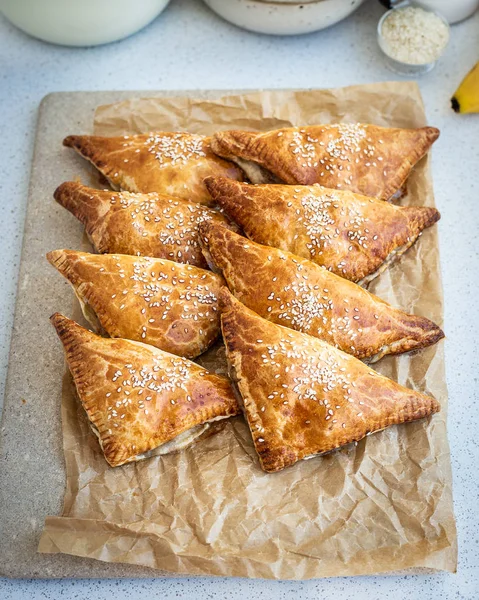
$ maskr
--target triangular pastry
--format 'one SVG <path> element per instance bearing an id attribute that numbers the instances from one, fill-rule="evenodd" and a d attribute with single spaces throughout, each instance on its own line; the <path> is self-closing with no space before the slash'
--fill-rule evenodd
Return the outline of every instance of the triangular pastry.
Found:
<path id="1" fill-rule="evenodd" d="M 57 312 L 50 318 L 65 349 L 67 363 L 72 374 L 78 395 L 94 432 L 97 436 L 107 462 L 115 466 L 184 448 L 204 434 L 210 423 L 236 415 L 240 410 L 228 379 L 207 371 L 195 363 L 141 343 L 120 339 L 100 338 Z"/>
<path id="2" fill-rule="evenodd" d="M 70 281 L 81 304 L 85 317 L 97 331 L 105 331 L 110 337 L 130 339 L 152 345 L 167 352 L 188 358 L 194 358 L 204 352 L 214 341 L 220 333 L 220 323 L 218 307 L 218 293 L 224 282 L 222 277 L 211 272 L 189 265 L 184 265 L 161 259 L 113 254 L 97 255 L 71 250 L 56 250 L 47 254 L 48 261 Z"/>
<path id="3" fill-rule="evenodd" d="M 243 305 L 224 288 L 220 293 L 222 327 L 231 374 L 243 399 L 245 413 L 262 468 L 268 472 L 278 471 L 300 460 L 324 453 L 361 439 L 367 435 L 393 425 L 426 417 L 440 410 L 438 402 L 433 398 L 404 387 L 372 370 L 364 363 L 320 340 L 267 321 Z"/>
<path id="4" fill-rule="evenodd" d="M 157 192 L 195 202 L 208 204 L 212 202 L 204 188 L 203 179 L 208 176 L 223 176 L 238 179 L 243 179 L 242 172 L 236 165 L 219 157 L 212 152 L 210 144 L 211 138 L 182 132 L 156 132 L 148 134 L 114 137 L 104 137 L 84 135 L 71 135 L 64 139 L 63 144 L 74 149 L 97 168 L 109 182 L 113 189 L 139 193 Z"/>
<path id="5" fill-rule="evenodd" d="M 198 224 L 206 220 L 211 220 L 235 228 L 222 214 L 202 205 L 155 193 L 147 194 L 136 194 L 93 189 L 74 182 L 66 182 L 59 186 L 54 193 L 55 200 L 67 209 L 83 223 L 87 233 L 96 251 L 100 253 L 115 253 L 156 257 L 205 268 L 207 266 L 200 249 L 198 241 Z"/>
<path id="6" fill-rule="evenodd" d="M 413 244 L 424 228 L 429 227 L 441 217 L 435 208 L 425 207 L 400 207 L 351 192 L 327 189 L 320 186 L 252 185 L 221 178 L 206 179 L 206 184 L 213 198 L 244 231 L 247 236 L 258 243 L 279 248 L 308 259 L 351 281 L 365 283 L 371 280 L 396 260 Z"/>
<path id="7" fill-rule="evenodd" d="M 386 354 L 397 354 L 422 348 L 434 343 L 445 336 L 440 328 L 426 318 L 408 314 L 391 306 L 361 287 L 307 260 L 277 249 L 257 244 L 222 227 L 209 223 L 200 225 L 200 233 L 204 244 L 203 251 L 212 268 L 225 277 L 229 289 L 238 300 L 267 320 L 317 337 L 354 356 L 374 362 Z"/>
<path id="8" fill-rule="evenodd" d="M 287 128 L 265 132 L 235 131 L 220 131 L 213 137 L 212 148 L 218 155 L 236 162 L 242 168 L 253 183 L 280 183 L 309 185 L 317 183 L 330 188 L 346 189 L 365 195 L 387 200 L 401 188 L 415 165 L 427 152 L 439 135 L 439 130 L 432 127 L 412 129 L 386 128 L 368 124 L 332 124 L 327 125 Z"/>

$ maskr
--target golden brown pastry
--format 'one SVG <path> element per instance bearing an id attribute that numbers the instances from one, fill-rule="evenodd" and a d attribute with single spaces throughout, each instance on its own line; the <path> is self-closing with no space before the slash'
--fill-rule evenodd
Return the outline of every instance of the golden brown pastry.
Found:
<path id="1" fill-rule="evenodd" d="M 335 449 L 392 425 L 423 418 L 441 409 L 435 399 L 402 386 L 370 369 L 366 364 L 320 340 L 267 321 L 243 305 L 224 288 L 220 294 L 222 328 L 232 378 L 236 383 L 243 400 L 245 413 L 262 468 L 268 472 L 278 471 L 300 460 Z"/>
<path id="2" fill-rule="evenodd" d="M 218 155 L 236 162 L 246 173 L 253 183 L 281 183 L 310 185 L 316 183 L 331 188 L 345 189 L 368 196 L 387 200 L 401 188 L 415 165 L 427 152 L 439 135 L 439 130 L 432 127 L 413 129 L 386 128 L 368 124 L 334 124 L 288 128 L 265 132 L 235 131 L 222 131 L 215 134 L 211 146 Z"/>
<path id="3" fill-rule="evenodd" d="M 141 343 L 120 339 L 111 339 L 99 337 L 57 312 L 51 320 L 64 346 L 67 362 L 73 377 L 77 392 L 108 463 L 115 466 L 184 448 L 204 433 L 211 423 L 238 414 L 240 410 L 228 379 L 209 372 L 192 362 Z"/>
<path id="4" fill-rule="evenodd" d="M 63 144 L 74 149 L 98 169 L 114 189 L 138 193 L 156 192 L 203 204 L 210 204 L 211 200 L 204 187 L 203 181 L 206 176 L 223 176 L 242 180 L 242 171 L 232 163 L 219 157 L 212 152 L 210 144 L 212 138 L 181 132 L 156 132 L 150 134 L 113 137 L 103 137 L 84 135 L 71 135 L 64 139 Z"/>
<path id="5" fill-rule="evenodd" d="M 110 337 L 130 339 L 150 344 L 167 352 L 188 358 L 194 358 L 204 352 L 220 334 L 220 321 L 218 307 L 218 293 L 225 280 L 220 276 L 190 265 L 184 265 L 161 259 L 113 254 L 97 255 L 71 250 L 56 250 L 47 254 L 48 261 L 70 281 L 80 302 L 85 317 L 97 331 L 105 331 Z"/>
<path id="6" fill-rule="evenodd" d="M 207 266 L 200 249 L 198 239 L 198 226 L 200 222 L 211 220 L 236 229 L 225 217 L 218 212 L 201 205 L 154 193 L 148 194 L 133 194 L 126 192 L 115 192 L 90 188 L 75 182 L 66 182 L 59 186 L 54 193 L 55 200 L 67 209 L 82 222 L 95 250 L 100 253 L 113 253 L 150 256 L 194 265 L 203 268 Z"/>
<path id="7" fill-rule="evenodd" d="M 368 359 L 372 363 L 387 354 L 397 354 L 426 347 L 444 337 L 442 330 L 427 318 L 407 314 L 397 309 L 355 284 L 331 273 L 324 268 L 290 253 L 257 244 L 222 227 L 211 223 L 205 223 L 200 226 L 204 254 L 213 269 L 224 276 L 230 290 L 237 299 L 265 319 L 319 338 L 360 359 Z"/>
<path id="8" fill-rule="evenodd" d="M 251 185 L 222 178 L 206 179 L 206 184 L 213 198 L 237 224 L 241 226 L 247 236 L 257 243 L 278 248 L 308 259 L 351 281 L 365 283 L 374 278 L 396 260 L 413 244 L 424 228 L 429 227 L 441 217 L 435 208 L 423 207 L 400 207 L 350 192 L 323 188 L 319 186 Z"/>

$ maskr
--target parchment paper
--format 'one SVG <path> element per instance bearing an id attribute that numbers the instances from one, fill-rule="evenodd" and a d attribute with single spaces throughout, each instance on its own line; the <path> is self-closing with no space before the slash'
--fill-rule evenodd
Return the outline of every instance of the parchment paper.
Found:
<path id="1" fill-rule="evenodd" d="M 64 379 L 62 412 L 67 484 L 62 517 L 47 517 L 39 552 L 60 552 L 112 562 L 126 562 L 178 574 L 217 575 L 283 579 L 302 579 L 332 576 L 380 573 L 416 568 L 454 571 L 456 566 L 456 534 L 452 502 L 450 461 L 446 430 L 447 395 L 442 342 L 418 354 L 380 360 L 374 368 L 403 384 L 436 396 L 443 410 L 431 419 L 391 428 L 332 454 L 300 463 L 277 474 L 264 474 L 259 467 L 247 427 L 241 417 L 230 420 L 220 433 L 186 450 L 113 469 L 107 465 L 74 395 L 68 374 Z M 93 131 L 99 135 L 115 135 L 161 130 L 182 130 L 210 134 L 219 129 L 236 128 L 258 129 L 331 122 L 368 122 L 386 126 L 417 127 L 427 123 L 416 83 L 389 83 L 329 90 L 254 93 L 227 97 L 217 101 L 196 101 L 186 98 L 138 99 L 98 108 Z M 442 296 L 436 228 L 430 228 L 400 262 L 371 284 L 370 290 L 396 306 L 442 323 Z M 427 157 L 416 168 L 408 181 L 408 195 L 400 200 L 403 204 L 435 205 Z M 220 345 L 201 360 L 210 368 L 224 369 L 224 356 Z M 81 321 L 77 306 L 72 315 Z"/>

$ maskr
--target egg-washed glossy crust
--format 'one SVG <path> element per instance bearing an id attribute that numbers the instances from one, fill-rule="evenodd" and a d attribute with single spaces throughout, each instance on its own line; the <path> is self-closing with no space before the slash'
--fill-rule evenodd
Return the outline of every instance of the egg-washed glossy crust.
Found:
<path id="1" fill-rule="evenodd" d="M 63 144 L 74 149 L 97 168 L 109 182 L 114 189 L 140 193 L 157 192 L 195 202 L 210 205 L 211 200 L 203 184 L 204 178 L 208 176 L 222 176 L 238 179 L 244 178 L 242 172 L 236 165 L 217 156 L 211 149 L 211 138 L 183 132 L 155 132 L 149 134 L 113 137 L 104 137 L 84 135 L 71 135 L 64 139 Z"/>
<path id="2" fill-rule="evenodd" d="M 212 268 L 223 275 L 232 294 L 249 308 L 267 320 L 319 338 L 340 349 L 361 359 L 377 360 L 387 354 L 397 354 L 426 347 L 435 343 L 444 336 L 442 330 L 427 318 L 408 314 L 395 308 L 356 284 L 335 275 L 324 268 L 290 253 L 257 244 L 222 227 L 209 223 L 203 223 L 200 227 L 204 253 Z"/>
<path id="3" fill-rule="evenodd" d="M 317 185 L 309 186 L 275 185 L 254 185 L 237 182 L 223 178 L 206 179 L 206 184 L 213 198 L 242 229 L 251 240 L 261 244 L 278 248 L 308 259 L 349 280 L 364 283 L 371 280 L 407 250 L 416 240 L 422 231 L 437 221 L 441 217 L 437 209 L 428 207 L 401 207 L 351 192 L 328 189 Z"/>
<path id="4" fill-rule="evenodd" d="M 429 416 L 440 409 L 438 402 L 433 398 L 402 386 L 372 370 L 364 363 L 320 340 L 267 321 L 243 305 L 224 288 L 219 295 L 222 314 L 222 328 L 231 375 L 237 385 L 243 400 L 245 413 L 262 468 L 268 472 L 278 471 L 302 459 L 327 452 L 363 438 L 369 434 L 395 424 L 399 424 Z"/>
<path id="5" fill-rule="evenodd" d="M 218 132 L 214 135 L 211 147 L 218 155 L 243 165 L 249 162 L 262 168 L 267 176 L 272 173 L 282 183 L 309 185 L 318 183 L 326 187 L 350 190 L 354 192 L 388 201 L 402 187 L 414 166 L 427 152 L 439 135 L 439 130 L 433 127 L 413 129 L 386 128 L 368 124 L 337 124 L 287 128 L 265 132 L 255 132 L 236 130 Z M 268 181 L 257 179 L 248 169 L 252 183 L 265 183 Z"/>
<path id="6" fill-rule="evenodd" d="M 75 182 L 65 182 L 58 187 L 54 194 L 56 201 L 68 210 L 84 224 L 87 233 L 96 251 L 100 253 L 112 253 L 149 256 L 190 264 L 203 268 L 207 266 L 200 249 L 198 241 L 198 224 L 206 220 L 212 220 L 231 228 L 236 229 L 222 214 L 205 206 L 156 193 L 140 194 L 102 190 L 87 187 Z"/>
<path id="7" fill-rule="evenodd" d="M 63 249 L 47 253 L 47 259 L 72 284 L 84 310 L 84 315 L 93 327 L 100 326 L 110 337 L 130 339 L 152 345 L 167 352 L 188 358 L 194 358 L 204 352 L 213 343 L 220 333 L 220 320 L 218 308 L 218 293 L 224 282 L 222 277 L 209 271 L 161 259 L 113 254 L 98 255 Z"/>
<path id="8" fill-rule="evenodd" d="M 93 428 L 97 433 L 105 458 L 112 467 L 143 458 L 144 454 L 198 425 L 236 415 L 240 410 L 229 380 L 208 371 L 192 362 L 138 342 L 98 337 L 57 312 L 51 320 L 64 347 L 69 368 L 72 374 L 78 395 Z"/>

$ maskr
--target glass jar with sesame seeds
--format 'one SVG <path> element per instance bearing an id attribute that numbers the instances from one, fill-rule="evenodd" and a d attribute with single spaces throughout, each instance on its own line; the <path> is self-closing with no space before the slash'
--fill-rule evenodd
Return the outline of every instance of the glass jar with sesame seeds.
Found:
<path id="1" fill-rule="evenodd" d="M 437 12 L 422 8 L 415 3 L 401 2 L 396 7 L 385 13 L 378 23 L 377 34 L 378 44 L 386 59 L 389 68 L 398 73 L 411 76 L 418 75 L 431 71 L 447 46 L 449 39 L 449 26 L 445 18 Z"/>

